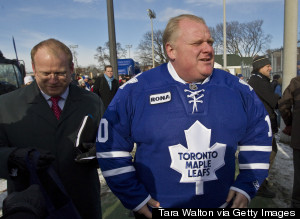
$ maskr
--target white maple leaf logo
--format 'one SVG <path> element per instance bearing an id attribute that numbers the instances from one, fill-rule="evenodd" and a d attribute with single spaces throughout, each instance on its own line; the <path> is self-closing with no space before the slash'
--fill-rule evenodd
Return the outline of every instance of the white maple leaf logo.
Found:
<path id="1" fill-rule="evenodd" d="M 196 195 L 200 195 L 204 194 L 203 186 L 203 182 L 217 179 L 215 172 L 225 164 L 224 159 L 226 148 L 226 144 L 216 143 L 211 147 L 210 146 L 211 130 L 207 128 L 197 120 L 189 129 L 184 131 L 186 136 L 187 144 L 187 148 L 180 144 L 169 146 L 169 150 L 172 161 L 170 167 L 183 175 L 182 176 L 179 183 L 196 183 Z"/>

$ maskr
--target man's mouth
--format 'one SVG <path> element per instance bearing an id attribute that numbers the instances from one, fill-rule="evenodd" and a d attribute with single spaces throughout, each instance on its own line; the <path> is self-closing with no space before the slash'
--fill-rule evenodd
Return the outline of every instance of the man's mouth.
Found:
<path id="1" fill-rule="evenodd" d="M 211 61 L 211 58 L 203 58 L 199 60 L 202 61 L 206 62 Z"/>
<path id="2" fill-rule="evenodd" d="M 50 89 L 54 89 L 58 88 L 58 86 L 49 86 Z"/>

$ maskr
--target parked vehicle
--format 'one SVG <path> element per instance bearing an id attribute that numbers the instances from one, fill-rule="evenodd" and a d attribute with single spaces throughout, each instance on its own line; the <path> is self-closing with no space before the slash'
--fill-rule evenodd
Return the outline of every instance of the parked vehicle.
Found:
<path id="1" fill-rule="evenodd" d="M 25 66 L 24 61 L 15 59 L 8 59 L 4 57 L 1 51 L 0 52 L 0 95 L 4 94 L 17 89 L 21 87 L 24 83 L 25 71 Z"/>
<path id="2" fill-rule="evenodd" d="M 118 74 L 121 75 L 135 75 L 139 73 L 140 73 L 141 69 L 140 71 L 139 63 L 134 61 L 133 59 L 119 59 L 117 60 L 118 66 Z"/>

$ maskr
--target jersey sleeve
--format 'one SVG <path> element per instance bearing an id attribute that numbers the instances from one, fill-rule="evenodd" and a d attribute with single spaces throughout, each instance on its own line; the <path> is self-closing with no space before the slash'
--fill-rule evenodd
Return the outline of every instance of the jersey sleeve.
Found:
<path id="1" fill-rule="evenodd" d="M 127 91 L 131 89 L 125 89 L 121 88 L 118 91 L 101 120 L 98 131 L 98 135 L 96 140 L 97 154 L 97 159 L 103 175 L 112 192 L 117 196 L 125 207 L 132 210 L 137 211 L 144 205 L 145 205 L 151 197 L 144 187 L 138 180 L 133 162 L 133 158 L 131 154 L 134 146 L 134 143 L 131 136 L 131 119 L 134 115 L 134 112 L 132 104 L 132 95 Z M 125 86 L 124 88 L 129 88 Z"/>
<path id="2" fill-rule="evenodd" d="M 238 159 L 239 165 L 239 174 L 236 179 L 231 189 L 239 192 L 245 195 L 250 201 L 255 195 L 261 184 L 268 175 L 269 163 L 270 152 L 272 151 L 272 135 L 270 119 L 262 103 L 249 85 L 250 92 L 245 92 L 241 94 L 244 104 L 245 110 L 247 117 L 247 127 L 246 131 L 239 141 L 239 155 Z"/>

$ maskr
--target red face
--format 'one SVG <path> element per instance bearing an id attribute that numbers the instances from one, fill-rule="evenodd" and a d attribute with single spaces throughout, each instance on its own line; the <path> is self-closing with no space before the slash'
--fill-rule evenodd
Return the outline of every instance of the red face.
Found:
<path id="1" fill-rule="evenodd" d="M 66 89 L 69 85 L 71 81 L 71 76 L 73 72 L 73 64 L 71 67 L 65 54 L 61 53 L 58 57 L 54 55 L 45 48 L 39 48 L 34 57 L 34 63 L 32 66 L 37 83 L 40 89 L 46 94 L 50 96 L 57 96 L 63 94 Z"/>
<path id="2" fill-rule="evenodd" d="M 213 70 L 214 62 L 214 51 L 212 46 L 213 42 L 208 28 L 205 24 L 188 19 L 184 19 L 179 22 L 179 26 L 178 35 L 174 42 L 166 44 L 166 49 L 168 54 L 175 69 L 178 74 L 184 81 L 189 82 L 196 82 L 201 81 L 210 76 Z"/>

